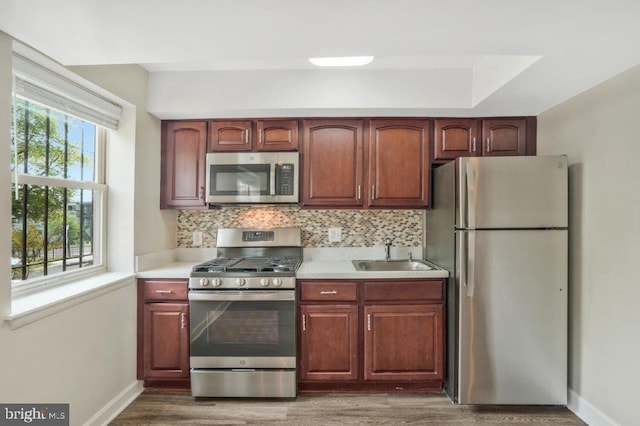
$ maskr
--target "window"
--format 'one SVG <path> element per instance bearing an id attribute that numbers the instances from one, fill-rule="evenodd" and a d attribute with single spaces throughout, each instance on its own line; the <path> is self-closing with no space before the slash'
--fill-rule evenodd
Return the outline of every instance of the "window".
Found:
<path id="1" fill-rule="evenodd" d="M 104 264 L 103 249 L 105 225 L 104 217 L 107 186 L 104 180 L 104 148 L 107 128 L 116 129 L 121 108 L 73 81 L 15 52 L 13 58 L 13 72 L 14 84 L 12 142 L 13 149 L 12 180 L 14 195 L 12 199 L 12 226 L 11 259 L 12 282 L 14 293 L 71 280 L 85 274 L 102 270 Z"/>
<path id="2" fill-rule="evenodd" d="M 17 98 L 14 102 L 14 196 L 12 202 L 12 279 L 16 285 L 26 281 L 34 282 L 41 277 L 73 271 L 102 264 L 100 246 L 102 225 L 99 220 L 105 187 L 102 178 L 102 162 L 101 148 L 104 143 L 104 131 L 94 124 L 65 114 L 24 99 Z"/>

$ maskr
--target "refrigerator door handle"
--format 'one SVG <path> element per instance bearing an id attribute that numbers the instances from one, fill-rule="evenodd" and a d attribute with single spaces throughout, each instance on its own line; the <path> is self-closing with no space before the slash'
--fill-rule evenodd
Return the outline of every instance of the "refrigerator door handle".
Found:
<path id="1" fill-rule="evenodd" d="M 466 174 L 466 216 L 467 223 L 465 227 L 474 229 L 476 225 L 475 211 L 476 209 L 475 194 L 476 196 L 475 175 L 474 165 L 470 162 L 466 162 Z"/>
<path id="2" fill-rule="evenodd" d="M 466 270 L 465 274 L 466 278 L 465 287 L 465 293 L 467 297 L 472 298 L 474 294 L 475 286 L 475 265 L 476 235 L 475 231 L 465 231 L 466 265 Z"/>

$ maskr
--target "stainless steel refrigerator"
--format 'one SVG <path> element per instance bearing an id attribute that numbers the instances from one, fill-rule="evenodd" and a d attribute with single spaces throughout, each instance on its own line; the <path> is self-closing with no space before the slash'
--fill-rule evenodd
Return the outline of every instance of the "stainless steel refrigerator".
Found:
<path id="1" fill-rule="evenodd" d="M 568 275 L 568 184 L 567 161 L 566 156 L 531 156 L 527 157 L 506 157 L 460 158 L 433 171 L 433 197 L 432 210 L 426 212 L 425 250 L 427 258 L 449 270 L 450 274 L 447 287 L 447 393 L 453 401 L 463 404 L 511 404 L 566 405 L 567 401 Z"/>

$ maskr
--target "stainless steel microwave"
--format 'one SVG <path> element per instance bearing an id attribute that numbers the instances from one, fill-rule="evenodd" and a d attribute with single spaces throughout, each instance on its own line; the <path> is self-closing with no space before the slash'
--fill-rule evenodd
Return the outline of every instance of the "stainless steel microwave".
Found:
<path id="1" fill-rule="evenodd" d="M 212 204 L 220 204 L 299 203 L 299 154 L 295 152 L 244 152 L 242 153 L 207 153 L 206 158 L 206 202 Z"/>

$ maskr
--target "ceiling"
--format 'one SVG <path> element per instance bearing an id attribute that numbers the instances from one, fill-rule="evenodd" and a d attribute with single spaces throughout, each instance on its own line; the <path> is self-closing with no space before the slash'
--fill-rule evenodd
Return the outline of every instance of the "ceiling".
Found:
<path id="1" fill-rule="evenodd" d="M 471 116 L 504 115 L 535 115 L 609 78 L 640 63 L 640 1 L 632 0 L 255 0 L 0 0 L 0 29 L 67 66 L 118 64 L 139 64 L 149 71 L 149 111 L 163 118 L 277 115 L 448 115 Z M 373 63 L 357 69 L 319 69 L 308 63 L 307 57 L 375 55 Z"/>

